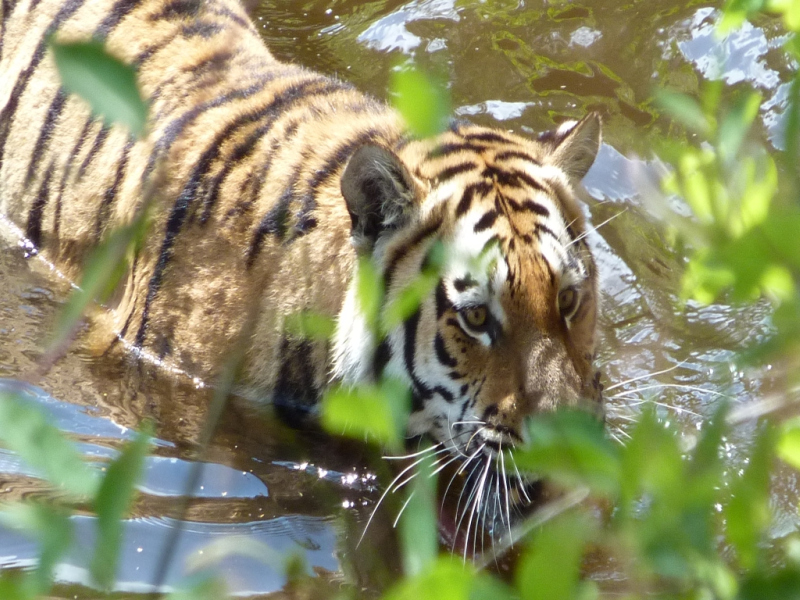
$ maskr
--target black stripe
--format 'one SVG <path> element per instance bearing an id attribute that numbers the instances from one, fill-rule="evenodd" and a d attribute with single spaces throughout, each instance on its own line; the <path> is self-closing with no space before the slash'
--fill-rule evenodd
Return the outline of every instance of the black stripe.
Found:
<path id="1" fill-rule="evenodd" d="M 104 123 L 98 132 L 90 149 L 89 152 L 82 162 L 77 172 L 76 178 L 78 179 L 82 178 L 87 169 L 104 144 L 110 132 L 110 126 Z"/>
<path id="2" fill-rule="evenodd" d="M 345 164 L 352 154 L 361 146 L 369 143 L 375 139 L 380 132 L 375 128 L 371 128 L 359 133 L 356 137 L 338 145 L 334 152 L 330 155 L 321 168 L 316 169 L 314 176 L 309 182 L 310 189 L 315 192 L 336 171 Z"/>
<path id="3" fill-rule="evenodd" d="M 477 169 L 479 167 L 473 162 L 464 162 L 444 169 L 434 177 L 438 183 L 439 182 L 445 181 L 459 174 Z"/>
<path id="4" fill-rule="evenodd" d="M 481 218 L 474 226 L 474 232 L 477 233 L 485 230 L 492 227 L 499 215 L 499 214 L 496 210 L 492 209 L 485 214 Z"/>
<path id="5" fill-rule="evenodd" d="M 131 12 L 140 4 L 141 0 L 118 0 L 101 23 L 95 30 L 94 37 L 102 40 L 106 38 L 117 25 Z"/>
<path id="6" fill-rule="evenodd" d="M 454 395 L 447 389 L 441 386 L 437 386 L 432 389 L 433 393 L 439 394 L 445 401 L 449 403 L 453 403 L 454 399 Z"/>
<path id="7" fill-rule="evenodd" d="M 408 253 L 412 249 L 429 237 L 435 234 L 441 225 L 441 221 L 434 221 L 416 233 L 416 235 L 409 241 L 401 246 L 392 256 L 387 262 L 387 267 L 384 273 L 384 289 L 389 290 L 396 269 L 399 263 Z"/>
<path id="8" fill-rule="evenodd" d="M 576 239 L 576 234 L 573 228 L 570 224 L 566 224 L 566 230 L 570 239 L 573 243 Z"/>
<path id="9" fill-rule="evenodd" d="M 379 133 L 375 128 L 361 132 L 358 136 L 339 145 L 321 168 L 316 169 L 314 175 L 308 182 L 309 191 L 304 195 L 302 204 L 296 215 L 295 233 L 300 236 L 305 234 L 316 226 L 317 222 L 311 214 L 316 207 L 316 199 L 319 187 L 323 184 L 344 165 L 357 148 L 372 141 Z"/>
<path id="10" fill-rule="evenodd" d="M 41 246 L 42 238 L 42 223 L 44 211 L 49 195 L 50 181 L 53 170 L 53 164 L 51 163 L 44 176 L 35 199 L 29 211 L 25 232 L 26 237 L 38 250 Z"/>
<path id="11" fill-rule="evenodd" d="M 0 167 L 3 164 L 6 144 L 13 122 L 13 117 L 18 107 L 20 97 L 24 91 L 31 76 L 35 69 L 33 62 L 20 76 L 16 82 L 6 105 L 0 113 Z M 34 62 L 38 64 L 35 55 Z"/>
<path id="12" fill-rule="evenodd" d="M 471 141 L 479 141 L 493 143 L 516 143 L 495 131 L 479 131 L 481 132 L 468 133 L 462 137 Z"/>
<path id="13" fill-rule="evenodd" d="M 476 192 L 477 184 L 472 184 L 465 189 L 461 199 L 458 204 L 455 211 L 456 217 L 460 217 L 467 212 L 471 206 L 473 198 Z"/>
<path id="14" fill-rule="evenodd" d="M 447 294 L 445 285 L 443 280 L 440 280 L 436 288 L 435 297 L 437 320 L 441 319 L 446 311 L 453 306 Z M 456 280 L 455 286 L 458 290 L 458 286 L 457 282 L 461 280 Z"/>
<path id="15" fill-rule="evenodd" d="M 510 171 L 510 173 L 513 177 L 526 183 L 530 187 L 539 190 L 543 191 L 547 191 L 545 186 L 540 182 L 536 180 L 525 172 L 517 170 Z"/>
<path id="16" fill-rule="evenodd" d="M 454 368 L 458 364 L 456 360 L 448 351 L 445 345 L 444 340 L 440 332 L 437 332 L 434 341 L 434 348 L 438 361 L 443 365 L 447 367 Z"/>
<path id="17" fill-rule="evenodd" d="M 530 199 L 527 199 L 520 203 L 510 198 L 505 198 L 508 205 L 516 212 L 532 212 L 543 217 L 548 217 L 550 214 L 549 210 L 544 206 Z"/>
<path id="18" fill-rule="evenodd" d="M 258 34 L 251 22 L 237 14 L 225 8 L 210 8 L 208 11 L 215 15 L 225 17 L 248 31 L 248 32 Z M 260 37 L 258 41 L 262 41 Z"/>
<path id="19" fill-rule="evenodd" d="M 534 235 L 548 235 L 552 237 L 557 241 L 560 241 L 560 238 L 550 229 L 547 226 L 540 223 L 537 223 L 534 228 Z"/>
<path id="20" fill-rule="evenodd" d="M 100 205 L 97 211 L 95 227 L 95 238 L 97 242 L 100 242 L 103 233 L 109 216 L 109 209 L 114 202 L 125 174 L 130 156 L 130 152 L 135 142 L 133 139 L 129 139 L 118 162 L 117 169 L 113 182 L 105 191 Z"/>
<path id="21" fill-rule="evenodd" d="M 404 322 L 404 359 L 407 373 L 412 382 L 413 390 L 414 395 L 423 402 L 432 396 L 432 391 L 421 381 L 416 376 L 414 369 L 416 348 L 415 348 L 417 332 L 420 318 L 420 311 L 418 310 Z"/>
<path id="22" fill-rule="evenodd" d="M 252 154 L 260 140 L 269 134 L 277 120 L 287 112 L 287 105 L 299 99 L 316 98 L 325 96 L 342 90 L 343 86 L 338 82 L 328 80 L 319 90 L 307 91 L 314 80 L 294 87 L 283 93 L 262 110 L 261 118 L 269 117 L 268 121 L 249 135 L 245 141 L 234 148 L 221 171 L 215 176 L 206 195 L 200 220 L 201 224 L 207 221 L 218 199 L 221 186 L 229 173 L 243 160 Z M 374 135 L 373 130 L 368 132 L 340 146 L 323 168 L 316 171 L 315 175 L 309 183 L 311 200 L 304 203 L 304 209 L 298 216 L 298 223 L 308 225 L 308 212 L 313 209 L 314 203 L 313 198 L 318 188 L 330 174 L 336 166 L 346 160 L 356 147 L 362 144 Z M 299 123 L 292 123 L 292 132 L 282 138 L 282 142 L 286 142 L 294 136 Z"/>
<path id="23" fill-rule="evenodd" d="M 503 161 L 511 159 L 518 159 L 538 165 L 541 165 L 541 162 L 529 154 L 519 150 L 506 150 L 495 155 L 495 161 Z"/>
<path id="24" fill-rule="evenodd" d="M 387 339 L 383 339 L 377 347 L 374 355 L 373 366 L 373 376 L 376 381 L 380 380 L 383 374 L 385 368 L 391 358 L 391 348 Z"/>
<path id="25" fill-rule="evenodd" d="M 24 185 L 27 188 L 35 177 L 37 168 L 39 166 L 42 156 L 51 137 L 56 123 L 64 108 L 67 96 L 63 88 L 59 88 L 47 111 L 45 120 L 40 130 L 32 152 L 31 159 L 29 163 Z"/>
<path id="26" fill-rule="evenodd" d="M 491 190 L 491 184 L 485 181 L 480 181 L 469 185 L 465 190 L 463 195 L 456 208 L 456 216 L 459 217 L 468 212 L 475 195 L 477 194 L 482 196 L 488 194 Z"/>
<path id="27" fill-rule="evenodd" d="M 141 69 L 143 63 L 151 58 L 156 53 L 169 45 L 178 37 L 179 33 L 178 31 L 174 31 L 165 38 L 153 44 L 148 46 L 134 57 L 132 63 L 137 69 Z M 174 77 L 165 81 L 173 81 Z M 160 87 L 163 87 L 164 83 L 163 81 Z"/>
<path id="28" fill-rule="evenodd" d="M 199 104 L 174 119 L 164 128 L 164 132 L 154 146 L 145 169 L 142 175 L 142 184 L 146 183 L 160 157 L 169 150 L 176 139 L 188 125 L 206 111 L 219 107 L 236 100 L 246 99 L 262 91 L 272 77 L 267 76 L 262 78 L 255 83 L 243 88 L 236 89 Z"/>
<path id="29" fill-rule="evenodd" d="M 468 289 L 476 286 L 479 284 L 468 273 L 464 278 L 454 279 L 453 284 L 454 288 L 459 292 L 463 292 Z"/>
<path id="30" fill-rule="evenodd" d="M 46 39 L 52 34 L 83 5 L 84 0 L 67 0 L 49 25 L 44 40 L 40 42 L 28 66 L 21 74 L 15 84 L 8 102 L 0 113 L 0 165 L 3 165 L 7 139 L 11 129 L 21 96 L 24 92 L 30 79 L 38 67 L 44 57 L 46 48 Z"/>
<path id="31" fill-rule="evenodd" d="M 208 39 L 224 31 L 224 27 L 218 23 L 201 20 L 197 20 L 182 27 L 181 30 L 182 35 L 188 38 L 198 36 L 204 39 Z"/>
<path id="32" fill-rule="evenodd" d="M 198 15 L 202 6 L 202 0 L 172 0 L 164 5 L 163 9 L 158 13 L 150 16 L 149 19 L 151 21 L 181 19 Z"/>
<path id="33" fill-rule="evenodd" d="M 286 187 L 276 203 L 264 216 L 256 229 L 248 251 L 246 264 L 248 268 L 252 266 L 259 252 L 265 236 L 274 235 L 281 239 L 285 237 L 288 229 L 289 213 L 289 208 L 296 195 L 296 187 L 301 166 L 297 165 Z"/>
<path id="34" fill-rule="evenodd" d="M 88 117 L 86 121 L 77 141 L 69 155 L 68 159 L 63 168 L 61 179 L 59 183 L 54 214 L 53 237 L 58 240 L 60 233 L 60 223 L 62 211 L 62 201 L 68 179 L 71 173 L 74 162 L 87 139 L 89 131 L 94 121 L 92 117 Z"/>
<path id="35" fill-rule="evenodd" d="M 61 184 L 62 192 L 66 177 L 71 171 L 74 162 L 87 140 L 90 128 L 91 128 L 95 121 L 93 117 L 89 116 L 86 120 L 83 128 L 74 147 L 70 153 L 64 168 L 64 173 Z"/>
<path id="36" fill-rule="evenodd" d="M 143 318 L 136 336 L 135 344 L 141 348 L 146 333 L 150 307 L 159 289 L 164 271 L 171 258 L 175 238 L 181 230 L 192 205 L 197 198 L 202 181 L 213 161 L 218 157 L 223 141 L 241 127 L 257 120 L 282 101 L 278 96 L 264 107 L 239 116 L 225 127 L 198 159 L 183 189 L 174 204 L 168 219 L 166 229 L 157 263 L 150 281 L 143 311 Z M 263 88 L 263 84 L 234 91 L 205 103 L 185 113 L 170 124 L 151 155 L 153 166 L 160 148 L 168 148 L 189 122 L 211 107 L 221 105 L 224 99 L 246 97 Z M 311 79 L 294 85 L 296 95 L 311 85 L 324 79 Z M 253 262 L 248 258 L 248 264 Z"/>
<path id="37" fill-rule="evenodd" d="M 427 160 L 431 160 L 452 154 L 455 154 L 461 152 L 467 152 L 480 153 L 486 149 L 486 146 L 473 144 L 466 142 L 459 142 L 455 143 L 451 142 L 438 145 L 427 154 Z"/>
<path id="38" fill-rule="evenodd" d="M 257 200 L 259 196 L 264 183 L 271 168 L 274 159 L 281 145 L 281 138 L 275 138 L 271 144 L 269 149 L 266 153 L 266 160 L 260 167 L 257 174 L 253 175 L 253 181 L 250 193 L 248 198 L 240 200 L 233 208 L 229 209 L 224 218 L 223 221 L 238 215 L 243 215 L 250 211 L 250 210 Z"/>

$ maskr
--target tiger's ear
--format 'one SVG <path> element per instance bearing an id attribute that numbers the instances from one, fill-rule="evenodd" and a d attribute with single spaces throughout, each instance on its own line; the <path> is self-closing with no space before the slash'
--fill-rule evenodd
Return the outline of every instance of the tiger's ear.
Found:
<path id="1" fill-rule="evenodd" d="M 352 235 L 358 250 L 371 250 L 379 235 L 384 231 L 398 229 L 407 223 L 414 205 L 415 185 L 408 171 L 398 157 L 387 149 L 373 145 L 364 145 L 357 150 L 349 160 L 341 179 L 341 190 L 352 220 Z"/>
<path id="2" fill-rule="evenodd" d="M 596 113 L 590 113 L 578 122 L 572 121 L 565 122 L 554 132 L 550 132 L 539 139 L 550 144 L 552 148 L 549 158 L 549 162 L 559 167 L 574 181 L 580 181 L 586 174 L 593 163 L 599 150 L 602 138 L 600 116 Z"/>

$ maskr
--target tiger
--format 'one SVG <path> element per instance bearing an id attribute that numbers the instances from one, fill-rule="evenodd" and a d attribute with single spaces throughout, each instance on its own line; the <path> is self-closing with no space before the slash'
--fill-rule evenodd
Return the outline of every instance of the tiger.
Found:
<path id="1" fill-rule="evenodd" d="M 442 133 L 425 139 L 412 134 L 396 110 L 341 80 L 274 58 L 238 0 L 3 0 L 0 34 L 0 213 L 17 226 L 26 245 L 76 279 L 90 252 L 116 229 L 133 221 L 157 179 L 157 200 L 150 208 L 150 232 L 132 254 L 120 289 L 93 318 L 93 342 L 107 351 L 117 346 L 141 360 L 148 356 L 213 380 L 236 343 L 241 350 L 240 389 L 261 401 L 313 407 L 332 385 L 354 386 L 392 376 L 411 390 L 407 437 L 425 437 L 454 458 L 487 467 L 507 448 L 524 443 L 528 418 L 561 407 L 602 407 L 602 386 L 594 366 L 598 304 L 597 270 L 587 239 L 588 229 L 579 198 L 580 182 L 594 161 L 601 143 L 601 117 L 593 112 L 533 138 L 453 119 Z M 140 90 L 149 107 L 146 135 L 137 139 L 123 126 L 105 123 L 82 99 L 62 88 L 48 42 L 100 40 L 111 55 L 136 68 Z M 379 276 L 379 319 L 433 263 L 442 254 L 433 284 L 413 310 L 382 333 L 376 330 L 358 291 L 364 260 Z M 308 338 L 287 325 L 304 310 L 332 318 L 335 333 L 327 339 Z"/>

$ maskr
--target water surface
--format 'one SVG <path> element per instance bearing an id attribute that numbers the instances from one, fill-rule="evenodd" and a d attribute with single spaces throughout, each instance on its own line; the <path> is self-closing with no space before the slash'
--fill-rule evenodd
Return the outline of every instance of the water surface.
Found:
<path id="1" fill-rule="evenodd" d="M 707 307 L 678 302 L 683 255 L 668 243 L 648 207 L 658 198 L 644 197 L 642 181 L 663 171 L 651 148 L 665 135 L 684 135 L 657 111 L 653 90 L 664 86 L 697 96 L 704 81 L 723 79 L 731 93 L 743 86 L 755 87 L 764 97 L 756 134 L 766 145 L 779 148 L 791 65 L 781 47 L 783 36 L 778 20 L 763 18 L 720 41 L 713 36 L 714 3 L 669 0 L 576 2 L 412 0 L 273 2 L 262 0 L 252 12 L 274 54 L 350 81 L 365 91 L 386 99 L 389 72 L 408 60 L 446 79 L 457 116 L 523 133 L 539 132 L 594 109 L 603 115 L 605 141 L 595 165 L 585 179 L 587 217 L 598 230 L 589 236 L 599 264 L 602 287 L 600 360 L 609 388 L 609 432 L 624 443 L 628 418 L 650 402 L 656 402 L 665 426 L 679 429 L 690 441 L 724 396 L 736 406 L 753 402 L 782 387 L 771 366 L 744 368 L 737 357 L 769 332 L 769 311 L 764 305 L 744 307 L 722 302 Z M 190 469 L 198 462 L 194 446 L 207 410 L 209 392 L 185 376 L 161 377 L 154 367 L 120 368 L 72 351 L 27 393 L 95 461 L 113 456 L 144 417 L 156 422 L 158 438 L 133 513 L 127 522 L 117 590 L 129 592 L 150 592 L 164 545 L 178 527 L 183 530 L 163 589 L 176 585 L 186 573 L 186 558 L 199 556 L 210 543 L 236 535 L 259 541 L 279 553 L 302 552 L 319 585 L 318 597 L 329 597 L 345 579 L 377 594 L 397 570 L 396 560 L 385 565 L 374 556 L 391 556 L 392 507 L 379 513 L 363 545 L 354 547 L 387 479 L 372 451 L 313 433 L 301 433 L 277 423 L 268 412 L 240 403 L 230 407 L 205 457 L 200 487 L 194 490 L 182 523 L 174 517 Z M 5 233 L 0 262 L 0 386 L 31 373 L 69 286 L 17 246 L 13 231 Z M 280 563 L 241 558 L 224 560 L 218 568 L 233 593 L 258 596 L 286 588 L 288 582 Z M 92 515 L 74 516 L 78 542 L 58 570 L 61 594 L 91 597 L 85 558 L 94 536 Z M 13 454 L 0 449 L 0 501 L 47 495 L 44 483 Z M 784 469 L 775 476 L 773 500 L 777 515 L 772 534 L 778 539 L 796 528 L 797 482 L 794 473 Z M 36 551 L 32 541 L 0 528 L 0 568 L 31 566 Z M 732 477 L 745 465 L 752 424 L 744 423 L 727 442 L 726 451 Z M 619 584 L 612 566 L 599 564 L 589 572 L 609 594 Z M 686 211 L 673 200 L 671 210 Z"/>

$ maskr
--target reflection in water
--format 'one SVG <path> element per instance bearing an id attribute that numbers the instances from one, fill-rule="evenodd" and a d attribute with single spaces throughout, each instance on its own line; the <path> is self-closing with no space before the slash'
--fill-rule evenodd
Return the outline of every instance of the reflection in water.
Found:
<path id="1" fill-rule="evenodd" d="M 177 524 L 170 519 L 151 517 L 125 521 L 124 534 L 115 587 L 116 591 L 144 593 L 155 591 L 170 592 L 190 573 L 185 564 L 201 557 L 211 544 L 222 538 L 230 538 L 233 545 L 239 537 L 246 537 L 249 544 L 258 543 L 269 549 L 264 551 L 264 560 L 234 554 L 215 563 L 213 571 L 223 575 L 229 591 L 237 595 L 259 595 L 282 589 L 288 581 L 282 564 L 271 559 L 273 551 L 276 557 L 302 553 L 310 569 L 307 574 L 327 572 L 333 575 L 342 569 L 336 554 L 336 531 L 329 519 L 296 515 L 249 523 L 183 523 L 180 538 L 162 588 L 154 590 L 152 586 L 163 558 L 162 550 Z M 71 519 L 77 541 L 57 569 L 56 577 L 60 582 L 89 585 L 91 581 L 88 570 L 93 552 L 96 525 L 94 517 L 76 516 Z M 0 529 L 0 567 L 15 567 L 31 565 L 31 560 L 20 557 L 37 555 L 34 542 L 8 530 Z"/>
<path id="2" fill-rule="evenodd" d="M 646 402 L 655 402 L 664 422 L 691 440 L 722 396 L 738 406 L 761 398 L 775 387 L 769 369 L 746 370 L 737 365 L 737 354 L 764 337 L 770 326 L 767 306 L 743 307 L 722 303 L 706 307 L 678 302 L 683 255 L 665 241 L 652 213 L 655 199 L 643 192 L 642 181 L 654 179 L 663 167 L 652 159 L 651 145 L 670 127 L 653 106 L 653 87 L 667 87 L 694 95 L 705 78 L 752 84 L 764 95 L 761 137 L 779 146 L 789 75 L 794 67 L 780 47 L 782 38 L 775 21 L 749 25 L 720 43 L 713 36 L 714 8 L 677 0 L 620 3 L 616 0 L 562 3 L 479 0 L 383 0 L 291 3 L 263 0 L 253 11 L 274 54 L 354 82 L 359 88 L 385 98 L 388 74 L 397 60 L 410 60 L 447 77 L 458 117 L 533 134 L 595 109 L 603 114 L 605 143 L 585 183 L 590 196 L 585 213 L 598 230 L 589 237 L 602 275 L 601 361 L 609 391 L 610 432 L 624 442 L 628 419 Z M 371 450 L 282 427 L 265 411 L 233 403 L 203 461 L 203 476 L 181 524 L 186 528 L 167 585 L 174 585 L 185 570 L 184 560 L 224 536 L 248 536 L 278 551 L 303 550 L 315 575 L 331 585 L 316 597 L 332 597 L 344 577 L 373 592 L 382 589 L 398 568 L 383 562 L 392 555 L 392 510 L 379 512 L 363 544 L 355 547 L 372 508 L 388 478 Z M 61 360 L 30 395 L 93 461 L 109 460 L 145 417 L 157 423 L 158 436 L 132 517 L 127 522 L 118 589 L 133 592 L 148 590 L 161 545 L 176 525 L 174 510 L 195 457 L 193 450 L 208 404 L 209 389 L 198 389 L 189 378 L 160 376 L 155 368 L 105 364 L 75 350 Z M 11 240 L 0 249 L 0 377 L 19 378 L 31 372 L 68 287 Z M 281 590 L 286 582 L 281 567 L 240 557 L 226 559 L 219 568 L 231 589 L 245 595 Z M 0 501 L 44 495 L 46 486 L 15 455 L 0 449 Z M 772 531 L 776 539 L 797 527 L 798 484 L 794 472 L 784 468 L 775 475 L 773 503 L 778 513 Z M 58 572 L 60 581 L 87 584 L 85 557 L 94 535 L 91 516 L 74 517 L 78 544 Z M 32 542 L 8 530 L 0 530 L 0 567 L 29 567 L 36 553 Z M 728 439 L 727 458 L 733 478 L 746 459 L 751 431 L 744 426 Z M 615 586 L 614 565 L 591 564 L 587 572 L 604 585 Z M 678 202 L 669 210 L 685 210 Z"/>

